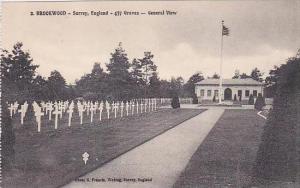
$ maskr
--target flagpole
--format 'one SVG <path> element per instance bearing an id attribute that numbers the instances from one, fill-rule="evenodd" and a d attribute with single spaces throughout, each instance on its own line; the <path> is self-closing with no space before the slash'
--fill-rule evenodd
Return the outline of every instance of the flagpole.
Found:
<path id="1" fill-rule="evenodd" d="M 223 103 L 222 102 L 221 98 L 222 96 L 222 72 L 223 56 L 223 29 L 224 21 L 222 20 L 221 36 L 221 50 L 220 54 L 221 52 L 220 67 L 220 77 L 219 81 L 220 79 L 219 86 L 219 98 L 218 96 L 219 100 L 219 104 Z"/>

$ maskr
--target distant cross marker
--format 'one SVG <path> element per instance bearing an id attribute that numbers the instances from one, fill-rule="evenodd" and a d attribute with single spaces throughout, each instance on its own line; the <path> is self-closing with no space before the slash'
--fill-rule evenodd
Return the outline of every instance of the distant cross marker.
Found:
<path id="1" fill-rule="evenodd" d="M 90 108 L 91 116 L 91 120 L 89 121 L 93 122 L 93 116 L 97 108 L 96 109 L 96 104 L 91 103 Z"/>
<path id="2" fill-rule="evenodd" d="M 147 111 L 147 102 L 146 100 L 144 106 L 145 104 L 145 114 Z"/>
<path id="3" fill-rule="evenodd" d="M 73 111 L 74 106 L 73 101 L 69 107 L 68 111 L 67 112 L 69 115 L 68 124 L 69 128 L 71 126 L 71 122 Z"/>
<path id="4" fill-rule="evenodd" d="M 102 120 L 102 116 L 103 106 L 103 102 L 101 102 L 99 106 L 99 112 L 100 110 L 99 118 L 100 122 Z"/>
<path id="5" fill-rule="evenodd" d="M 10 110 L 10 117 L 12 117 L 14 108 L 13 104 L 10 104 L 10 107 L 7 108 Z"/>
<path id="6" fill-rule="evenodd" d="M 110 105 L 108 101 L 106 101 L 106 105 L 107 115 L 107 119 L 109 119 L 110 115 L 110 109 L 111 109 Z"/>
<path id="7" fill-rule="evenodd" d="M 80 124 L 83 124 L 83 113 L 86 109 L 85 110 L 84 105 L 79 102 L 77 104 L 80 120 Z"/>
<path id="8" fill-rule="evenodd" d="M 133 101 L 131 104 L 131 114 L 134 115 L 134 109 L 135 105 Z"/>
<path id="9" fill-rule="evenodd" d="M 126 105 L 126 116 L 128 116 L 129 112 L 129 104 L 127 100 Z"/>
<path id="10" fill-rule="evenodd" d="M 112 106 L 112 110 L 114 110 L 114 116 L 116 119 L 117 111 L 117 107 L 116 103 L 113 103 Z"/>
<path id="11" fill-rule="evenodd" d="M 121 107 L 121 117 L 123 117 L 124 103 L 125 102 L 121 102 L 120 109 Z"/>
<path id="12" fill-rule="evenodd" d="M 144 104 L 141 102 L 140 106 L 141 108 L 141 113 L 143 113 L 143 108 Z"/>

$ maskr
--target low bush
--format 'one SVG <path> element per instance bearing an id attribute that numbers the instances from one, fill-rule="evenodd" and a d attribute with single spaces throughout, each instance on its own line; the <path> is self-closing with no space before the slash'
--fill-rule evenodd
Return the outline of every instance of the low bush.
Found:
<path id="1" fill-rule="evenodd" d="M 194 104 L 198 104 L 198 99 L 195 93 L 194 93 L 192 97 L 192 103 Z"/>
<path id="2" fill-rule="evenodd" d="M 250 105 L 254 105 L 254 98 L 252 94 L 251 94 L 249 98 L 248 103 Z"/>
<path id="3" fill-rule="evenodd" d="M 262 109 L 265 105 L 265 101 L 261 94 L 259 94 L 255 102 L 255 109 L 259 110 L 263 110 Z"/>
<path id="4" fill-rule="evenodd" d="M 172 98 L 171 104 L 172 108 L 176 109 L 174 108 L 180 108 L 180 104 L 178 95 L 174 95 Z"/>

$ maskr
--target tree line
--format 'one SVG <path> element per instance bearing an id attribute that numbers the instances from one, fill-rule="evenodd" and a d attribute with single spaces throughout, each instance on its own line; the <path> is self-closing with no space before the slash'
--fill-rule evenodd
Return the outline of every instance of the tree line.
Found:
<path id="1" fill-rule="evenodd" d="M 2 91 L 5 98 L 9 101 L 16 100 L 20 101 L 45 100 L 61 100 L 74 99 L 80 97 L 89 100 L 129 100 L 135 98 L 140 98 L 157 97 L 168 98 L 176 95 L 180 97 L 195 97 L 194 84 L 204 79 L 204 75 L 200 72 L 193 74 L 185 83 L 183 77 L 173 77 L 169 80 L 159 78 L 157 67 L 153 60 L 154 55 L 150 52 L 145 52 L 143 57 L 139 58 L 135 58 L 130 62 L 128 57 L 120 42 L 111 54 L 109 61 L 106 65 L 106 71 L 101 67 L 100 63 L 94 63 L 90 73 L 85 74 L 75 81 L 75 85 L 67 84 L 65 79 L 58 70 L 53 70 L 47 78 L 37 74 L 36 70 L 39 66 L 33 63 L 33 59 L 30 54 L 22 49 L 23 44 L 19 42 L 14 45 L 12 51 L 2 50 L 1 59 L 2 82 L 3 84 Z M 249 76 L 244 73 L 240 75 L 237 71 L 233 77 L 241 79 L 246 78 L 252 78 L 258 81 L 263 81 L 261 72 L 255 67 Z M 214 73 L 210 78 L 220 78 L 218 74 Z M 271 77 L 267 79 L 268 83 L 273 82 L 273 77 L 271 73 Z"/>

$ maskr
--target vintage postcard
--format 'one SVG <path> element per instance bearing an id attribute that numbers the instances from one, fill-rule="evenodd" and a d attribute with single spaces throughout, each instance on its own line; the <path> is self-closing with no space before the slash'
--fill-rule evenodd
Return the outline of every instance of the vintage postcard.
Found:
<path id="1" fill-rule="evenodd" d="M 172 188 L 208 188 L 277 187 L 292 188 L 299 187 L 300 115 L 300 0 L 254 1 L 7 1 L 1 2 L 1 164 L 1 187 L 6 188 Z"/>

